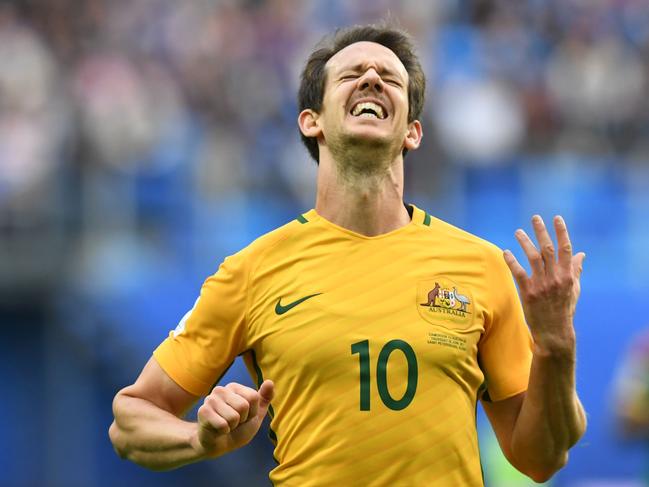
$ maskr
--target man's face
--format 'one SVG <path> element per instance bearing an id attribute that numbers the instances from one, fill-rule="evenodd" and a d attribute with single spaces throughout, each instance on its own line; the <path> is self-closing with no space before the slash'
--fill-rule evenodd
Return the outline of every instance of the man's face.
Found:
<path id="1" fill-rule="evenodd" d="M 389 146 L 401 151 L 408 126 L 408 72 L 394 52 L 379 44 L 371 42 L 359 42 L 350 45 L 335 54 L 326 64 L 326 75 L 325 92 L 320 117 L 321 126 L 326 143 L 331 145 L 340 141 L 358 143 L 368 146 Z"/>

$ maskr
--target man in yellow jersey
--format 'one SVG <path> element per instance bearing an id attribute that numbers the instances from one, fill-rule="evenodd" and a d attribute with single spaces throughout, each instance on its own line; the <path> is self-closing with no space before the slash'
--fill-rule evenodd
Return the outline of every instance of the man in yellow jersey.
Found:
<path id="1" fill-rule="evenodd" d="M 483 485 L 475 423 L 476 401 L 481 400 L 507 458 L 518 469 L 539 482 L 548 479 L 567 462 L 568 450 L 584 433 L 586 420 L 575 390 L 575 338 L 573 320 L 584 253 L 573 254 L 565 224 L 559 216 L 552 222 L 559 242 L 556 250 L 540 216 L 531 219 L 539 247 L 520 229 L 515 233 L 532 266 L 529 277 L 513 255 L 403 202 L 403 156 L 418 148 L 423 134 L 419 118 L 423 105 L 425 79 L 408 34 L 385 26 L 365 26 L 339 31 L 312 53 L 301 76 L 299 127 L 309 151 L 319 164 L 316 207 L 224 260 L 217 272 L 206 280 L 196 304 L 154 353 L 135 383 L 116 394 L 110 437 L 119 454 L 151 469 L 167 469 L 225 454 L 250 442 L 267 412 L 278 466 L 269 474 L 273 484 L 284 486 L 391 486 L 395 485 L 478 486 Z M 258 383 L 258 391 L 236 384 L 212 387 L 239 354 Z M 196 423 L 180 419 L 190 406 L 205 395 Z M 512 275 L 519 285 L 519 300 Z"/>

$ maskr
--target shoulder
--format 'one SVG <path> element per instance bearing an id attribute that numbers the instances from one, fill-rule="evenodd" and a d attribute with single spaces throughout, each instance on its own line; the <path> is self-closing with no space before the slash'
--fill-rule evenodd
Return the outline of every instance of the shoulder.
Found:
<path id="1" fill-rule="evenodd" d="M 436 239 L 445 241 L 447 245 L 460 248 L 466 251 L 483 255 L 487 259 L 491 261 L 496 260 L 499 262 L 502 260 L 502 249 L 491 242 L 434 216 L 427 218 L 430 222 L 428 226 Z"/>
<path id="2" fill-rule="evenodd" d="M 227 257 L 223 263 L 232 266 L 252 268 L 270 251 L 280 246 L 302 232 L 307 222 L 300 214 L 297 218 L 273 230 L 258 237 L 248 245 L 234 254 Z"/>
<path id="3" fill-rule="evenodd" d="M 250 257 L 255 258 L 259 258 L 269 251 L 279 246 L 295 237 L 304 231 L 305 227 L 305 223 L 308 223 L 301 214 L 297 218 L 257 238 L 241 251 Z"/>

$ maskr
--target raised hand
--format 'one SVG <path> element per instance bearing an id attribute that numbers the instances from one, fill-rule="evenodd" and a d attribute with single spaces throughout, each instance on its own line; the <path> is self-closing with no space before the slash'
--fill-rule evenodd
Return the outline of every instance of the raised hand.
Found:
<path id="1" fill-rule="evenodd" d="M 274 385 L 272 381 L 266 380 L 257 391 L 251 388 L 235 383 L 230 383 L 224 387 L 218 386 L 206 397 L 203 404 L 198 410 L 198 428 L 196 436 L 192 442 L 197 450 L 206 457 L 217 456 L 245 445 L 256 435 L 262 423 L 274 394 Z"/>
<path id="2" fill-rule="evenodd" d="M 573 321 L 576 305 L 580 292 L 580 277 L 585 256 L 582 251 L 574 255 L 566 225 L 561 216 L 556 216 L 553 221 L 558 247 L 557 251 L 542 219 L 539 215 L 533 215 L 532 222 L 539 248 L 521 228 L 516 231 L 516 238 L 527 256 L 532 270 L 532 276 L 528 274 L 509 250 L 504 251 L 504 258 L 517 283 L 526 319 L 535 342 L 535 352 L 551 354 L 574 351 L 575 338 Z"/>

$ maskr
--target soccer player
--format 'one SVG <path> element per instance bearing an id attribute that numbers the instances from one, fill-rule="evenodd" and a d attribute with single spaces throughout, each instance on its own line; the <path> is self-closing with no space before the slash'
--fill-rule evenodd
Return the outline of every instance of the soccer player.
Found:
<path id="1" fill-rule="evenodd" d="M 620 431 L 623 436 L 629 439 L 649 439 L 649 329 L 643 329 L 633 340 L 617 374 L 615 396 L 615 410 Z"/>
<path id="2" fill-rule="evenodd" d="M 584 253 L 573 254 L 564 221 L 559 216 L 552 221 L 558 242 L 556 250 L 540 216 L 531 218 L 538 246 L 520 229 L 515 235 L 530 262 L 533 274 L 529 277 L 513 255 L 403 202 L 404 154 L 419 147 L 423 128 L 418 120 L 423 106 L 425 78 L 407 33 L 385 26 L 360 26 L 338 32 L 311 54 L 301 77 L 298 125 L 307 148 L 319 165 L 316 207 L 225 259 L 216 273 L 207 279 L 194 306 L 157 349 L 134 384 L 116 394 L 110 437 L 118 453 L 141 465 L 161 470 L 223 455 L 250 442 L 268 412 L 277 467 L 269 474 L 273 484 L 284 486 L 397 485 L 482 486 L 475 417 L 477 401 L 481 400 L 508 460 L 536 481 L 546 480 L 566 463 L 569 449 L 584 434 L 586 419 L 575 390 L 575 336 L 573 320 Z M 236 357 L 241 355 L 258 385 L 258 391 L 238 384 L 212 387 Z M 190 406 L 205 395 L 196 423 L 181 419 Z M 519 285 L 520 301 L 511 275 Z"/>
<path id="3" fill-rule="evenodd" d="M 615 406 L 614 410 L 620 435 L 625 440 L 638 441 L 647 445 L 649 438 L 649 329 L 644 328 L 638 335 L 634 336 L 617 374 L 615 382 Z M 646 464 L 641 472 L 644 485 L 649 485 L 649 464 Z"/>

